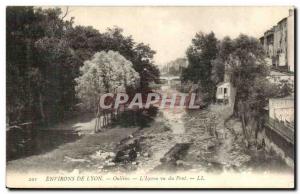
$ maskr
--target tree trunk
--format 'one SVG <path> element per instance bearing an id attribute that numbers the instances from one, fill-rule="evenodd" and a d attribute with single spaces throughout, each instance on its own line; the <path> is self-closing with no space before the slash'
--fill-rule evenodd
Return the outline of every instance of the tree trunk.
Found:
<path id="1" fill-rule="evenodd" d="M 239 98 L 238 93 L 236 93 L 235 102 L 234 103 L 233 112 L 234 116 L 238 117 L 239 115 L 238 116 L 239 109 L 238 111 L 238 106 L 240 102 L 239 103 Z"/>
<path id="2" fill-rule="evenodd" d="M 98 131 L 99 125 L 100 115 L 100 111 L 99 104 L 94 101 L 94 104 L 97 104 L 97 108 L 93 109 L 95 110 L 95 116 L 96 120 L 95 121 L 95 125 L 94 132 L 97 133 Z"/>
<path id="3" fill-rule="evenodd" d="M 45 124 L 46 122 L 46 117 L 44 111 L 43 101 L 43 97 L 40 91 L 39 94 L 39 104 L 40 112 L 42 119 L 42 123 Z"/>
<path id="4" fill-rule="evenodd" d="M 98 114 L 95 121 L 95 127 L 94 132 L 97 133 L 99 128 L 99 123 L 100 117 L 99 119 Z"/>
<path id="5" fill-rule="evenodd" d="M 243 111 L 241 115 L 242 127 L 245 141 L 246 145 L 247 148 L 249 145 L 249 138 L 246 125 L 245 118 L 245 114 Z"/>

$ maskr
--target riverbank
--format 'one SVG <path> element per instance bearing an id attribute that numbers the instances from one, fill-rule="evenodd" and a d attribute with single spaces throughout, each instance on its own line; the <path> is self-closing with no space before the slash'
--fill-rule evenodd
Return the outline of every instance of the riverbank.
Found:
<path id="1" fill-rule="evenodd" d="M 71 142 L 62 143 L 54 149 L 47 152 L 10 161 L 7 164 L 7 170 L 17 172 L 48 172 L 61 173 L 66 174 L 74 172 L 78 173 L 85 172 L 95 172 L 99 173 L 118 172 L 134 172 L 138 173 L 163 172 L 171 173 L 190 172 L 218 173 L 231 172 L 261 172 L 265 173 L 280 172 L 285 172 L 292 173 L 292 169 L 288 168 L 280 159 L 273 155 L 262 150 L 250 150 L 243 144 L 241 123 L 235 118 L 226 119 L 231 115 L 230 107 L 221 105 L 210 105 L 206 110 L 196 110 L 188 111 L 184 109 L 180 110 L 172 111 L 166 109 L 160 110 L 150 123 L 145 127 L 124 127 L 116 126 L 99 133 L 93 133 L 93 127 L 94 119 L 83 122 L 64 124 L 59 125 L 60 129 L 72 126 L 77 126 L 75 130 L 82 130 L 80 137 Z"/>
<path id="2" fill-rule="evenodd" d="M 7 162 L 7 171 L 14 171 L 22 173 L 45 172 L 60 172 L 62 171 L 71 172 L 75 170 L 81 171 L 86 170 L 94 170 L 92 165 L 92 161 L 90 157 L 92 155 L 98 151 L 103 150 L 107 152 L 113 152 L 117 144 L 123 139 L 127 137 L 139 128 L 124 128 L 114 127 L 116 128 L 108 129 L 102 133 L 85 134 L 79 139 L 73 142 L 63 144 L 59 146 L 55 149 L 51 151 L 42 154 L 30 156 L 10 161 Z"/>

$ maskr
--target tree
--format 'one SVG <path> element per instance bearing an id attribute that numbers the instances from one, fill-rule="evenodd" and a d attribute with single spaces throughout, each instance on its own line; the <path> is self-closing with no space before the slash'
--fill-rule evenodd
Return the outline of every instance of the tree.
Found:
<path id="1" fill-rule="evenodd" d="M 71 52 L 68 40 L 66 36 L 66 32 L 72 29 L 73 20 L 62 21 L 61 17 L 62 13 L 60 9 L 43 9 L 37 8 L 35 12 L 36 14 L 41 16 L 41 21 L 37 24 L 44 30 L 44 34 L 34 42 L 34 52 L 36 55 L 34 62 L 37 66 L 36 67 L 39 74 L 40 81 L 35 83 L 37 102 L 42 123 L 47 124 L 65 119 L 66 112 L 69 111 L 76 102 L 74 86 L 74 79 L 77 74 L 78 67 L 74 66 L 77 60 Z"/>
<path id="2" fill-rule="evenodd" d="M 217 40 L 213 32 L 208 34 L 204 34 L 202 32 L 195 34 L 195 38 L 192 39 L 192 45 L 187 49 L 186 53 L 188 61 L 188 66 L 183 70 L 181 78 L 184 82 L 189 80 L 193 82 L 201 85 L 202 90 L 201 92 L 208 94 L 208 99 L 209 101 L 214 97 L 213 83 L 211 79 L 212 65 L 212 60 L 216 59 L 217 51 Z"/>
<path id="3" fill-rule="evenodd" d="M 262 46 L 256 38 L 250 37 L 242 34 L 237 38 L 232 40 L 229 38 L 224 38 L 219 44 L 217 57 L 213 62 L 213 71 L 212 73 L 214 82 L 217 83 L 224 79 L 224 73 L 231 80 L 229 80 L 236 89 L 236 93 L 234 107 L 234 114 L 241 119 L 245 142 L 248 143 L 256 140 L 258 130 L 261 129 L 264 120 L 265 108 L 268 104 L 269 98 L 288 96 L 292 92 L 287 82 L 284 82 L 278 85 L 270 82 L 267 78 L 269 74 L 269 69 L 266 65 L 265 60 L 265 54 Z"/>
<path id="4" fill-rule="evenodd" d="M 244 127 L 244 131 L 245 137 L 249 140 L 256 139 L 258 131 L 261 129 L 265 120 L 264 113 L 265 115 L 265 109 L 268 105 L 269 98 L 279 97 L 280 95 L 280 86 L 276 84 L 270 82 L 267 78 L 263 77 L 258 77 L 253 81 L 253 85 L 249 88 L 249 95 L 247 99 L 243 104 L 243 105 L 248 107 L 247 108 L 244 112 L 240 110 L 242 115 L 243 113 L 248 118 L 242 118 L 246 120 L 242 122 L 244 123 L 244 125 L 252 118 L 255 122 L 256 126 L 249 127 L 245 126 Z"/>
<path id="5" fill-rule="evenodd" d="M 68 41 L 69 46 L 74 54 L 78 59 L 79 60 L 78 69 L 81 65 L 82 67 L 83 62 L 91 58 L 95 52 L 103 50 L 105 50 L 105 47 L 103 43 L 103 35 L 97 30 L 90 26 L 84 27 L 86 26 L 75 26 L 74 28 L 70 28 L 70 29 L 66 31 L 66 35 L 65 36 Z"/>
<path id="6" fill-rule="evenodd" d="M 7 104 L 7 117 L 9 122 L 19 122 L 26 121 L 31 117 L 35 118 L 35 115 L 30 115 L 25 113 L 34 110 L 32 105 L 34 101 L 32 94 L 31 96 L 32 90 L 30 83 L 31 81 L 29 72 L 32 68 L 33 54 L 32 56 L 33 44 L 35 37 L 39 35 L 37 32 L 32 30 L 32 26 L 34 26 L 37 19 L 34 13 L 33 7 L 7 7 L 6 14 L 7 25 L 6 32 L 7 37 L 6 46 L 7 51 L 6 56 L 7 63 L 6 74 L 7 75 L 6 80 L 8 86 L 6 90 Z"/>
<path id="7" fill-rule="evenodd" d="M 212 67 L 211 78 L 214 84 L 216 85 L 221 82 L 224 81 L 225 67 L 225 63 L 228 59 L 230 55 L 234 48 L 233 49 L 233 44 L 232 40 L 228 37 L 225 37 L 222 41 L 218 42 L 218 53 L 216 59 L 215 58 L 212 62 Z"/>
<path id="8" fill-rule="evenodd" d="M 109 93 L 126 92 L 127 88 L 134 88 L 138 85 L 139 75 L 133 68 L 133 64 L 124 57 L 117 52 L 111 51 L 106 52 L 102 51 L 94 54 L 91 60 L 85 61 L 83 66 L 80 68 L 81 76 L 75 79 L 77 84 L 76 89 L 78 96 L 85 105 L 90 109 L 96 111 L 96 118 L 95 131 L 96 133 L 101 125 L 101 120 L 103 120 L 102 124 L 105 126 L 109 123 L 114 113 L 113 109 L 103 109 L 103 107 L 100 107 L 100 98 L 102 94 Z M 110 114 L 110 120 L 109 120 L 108 116 Z"/>
<path id="9" fill-rule="evenodd" d="M 156 52 L 151 49 L 150 46 L 143 43 L 138 43 L 134 48 L 134 52 L 133 65 L 134 69 L 139 73 L 140 77 L 140 88 L 141 92 L 147 91 L 149 88 L 149 83 L 152 82 L 158 83 L 160 74 L 158 67 L 154 64 L 153 57 Z"/>
<path id="10" fill-rule="evenodd" d="M 50 72 L 56 71 L 57 66 L 64 65 L 66 60 L 55 56 L 63 50 L 65 54 L 68 46 L 65 46 L 64 34 L 65 30 L 72 27 L 72 21 L 63 21 L 60 17 L 61 9 L 45 9 L 30 7 L 7 7 L 7 36 L 7 86 L 7 96 L 8 116 L 11 122 L 35 121 L 44 123 L 47 119 L 48 121 L 46 112 L 53 116 L 64 111 L 64 106 L 54 111 L 50 108 L 50 104 L 56 106 L 59 101 L 64 100 L 58 96 L 54 95 L 60 87 L 60 85 L 55 86 L 56 90 L 50 91 L 47 86 L 53 77 L 49 76 Z M 64 74 L 56 74 L 55 79 L 59 80 Z M 52 95 L 46 95 L 50 98 L 44 99 L 46 93 Z M 44 107 L 45 104 L 49 105 L 48 107 Z"/>
<path id="11" fill-rule="evenodd" d="M 265 54 L 262 46 L 256 38 L 251 37 L 244 35 L 240 35 L 239 37 L 233 40 L 227 39 L 224 46 L 223 52 L 220 53 L 218 58 L 225 64 L 225 72 L 230 79 L 231 82 L 236 89 L 236 93 L 234 107 L 234 114 L 240 118 L 246 143 L 255 139 L 257 132 L 261 127 L 263 122 L 264 110 L 268 103 L 268 98 L 278 96 L 279 87 L 269 82 L 266 78 L 269 74 L 269 70 L 265 62 Z M 250 120 L 254 120 L 257 126 L 250 126 Z"/>
<path id="12" fill-rule="evenodd" d="M 245 35 L 241 35 L 233 41 L 233 48 L 231 53 L 229 54 L 225 63 L 228 67 L 228 73 L 231 80 L 230 80 L 233 84 L 236 89 L 236 93 L 234 109 L 237 112 L 238 107 L 237 106 L 240 101 L 245 102 L 250 94 L 250 89 L 254 84 L 256 78 L 265 78 L 269 74 L 269 70 L 265 62 L 265 54 L 262 46 L 256 38 L 249 37 Z"/>
<path id="13" fill-rule="evenodd" d="M 186 67 L 187 65 L 187 59 L 185 58 L 178 58 L 174 60 L 167 63 L 161 70 L 162 73 L 164 73 L 175 76 L 180 76 L 182 72 L 182 69 Z"/>
<path id="14" fill-rule="evenodd" d="M 279 97 L 285 97 L 293 94 L 294 93 L 294 89 L 292 84 L 288 81 L 286 80 L 282 80 L 281 82 L 280 80 L 279 89 Z"/>
<path id="15" fill-rule="evenodd" d="M 63 120 L 78 102 L 75 89 L 75 78 L 80 76 L 80 67 L 96 53 L 103 51 L 112 51 L 119 52 L 127 60 L 132 62 L 134 70 L 141 76 L 139 85 L 147 89 L 149 82 L 154 80 L 158 80 L 159 72 L 153 61 L 153 56 L 155 53 L 149 46 L 142 43 L 135 43 L 132 37 L 123 35 L 123 30 L 117 27 L 111 28 L 102 33 L 90 26 L 73 26 L 74 18 L 67 20 L 63 19 L 68 12 L 62 13 L 60 9 L 56 8 L 45 9 L 34 7 L 7 7 L 7 26 L 6 30 L 7 38 L 6 44 L 7 50 L 7 115 L 9 123 L 15 123 L 31 121 L 38 124 L 49 124 Z"/>
<path id="16" fill-rule="evenodd" d="M 128 60 L 133 63 L 133 68 L 139 73 L 140 77 L 140 82 L 139 86 L 141 91 L 148 89 L 149 83 L 153 81 L 157 82 L 159 79 L 159 72 L 158 68 L 154 64 L 153 57 L 155 53 L 150 47 L 150 46 L 143 43 L 136 43 L 131 36 L 123 36 L 123 29 L 116 26 L 112 28 L 108 28 L 105 33 L 101 33 L 91 27 L 76 26 L 75 28 L 67 33 L 68 39 L 69 37 L 71 47 L 82 62 L 89 59 L 95 53 L 101 51 L 117 51 Z"/>
<path id="17" fill-rule="evenodd" d="M 126 91 L 127 87 L 133 87 L 137 86 L 139 78 L 138 74 L 133 68 L 133 64 L 124 57 L 117 52 L 111 51 L 106 52 L 102 51 L 94 54 L 91 60 L 85 61 L 83 66 L 80 68 L 81 76 L 75 79 L 76 83 L 76 91 L 78 96 L 84 104 L 86 104 L 90 109 L 96 108 L 99 101 L 100 96 L 105 93 L 115 93 L 118 91 Z"/>

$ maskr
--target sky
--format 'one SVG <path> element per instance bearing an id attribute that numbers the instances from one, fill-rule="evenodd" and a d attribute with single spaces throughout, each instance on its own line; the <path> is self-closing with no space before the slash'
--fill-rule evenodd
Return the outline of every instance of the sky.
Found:
<path id="1" fill-rule="evenodd" d="M 241 33 L 260 38 L 265 31 L 269 29 L 282 19 L 288 16 L 288 11 L 289 7 L 69 7 L 69 15 L 65 18 L 75 17 L 75 25 L 92 26 L 102 32 L 103 32 L 109 27 L 117 26 L 123 28 L 125 35 L 132 35 L 135 41 L 149 44 L 152 49 L 156 51 L 156 55 L 154 56 L 154 60 L 157 65 L 163 65 L 168 62 L 180 57 L 185 57 L 185 52 L 195 34 L 200 31 L 207 33 L 213 31 L 218 39 L 228 36 L 235 38 Z M 62 11 L 66 11 L 66 7 L 62 7 Z"/>

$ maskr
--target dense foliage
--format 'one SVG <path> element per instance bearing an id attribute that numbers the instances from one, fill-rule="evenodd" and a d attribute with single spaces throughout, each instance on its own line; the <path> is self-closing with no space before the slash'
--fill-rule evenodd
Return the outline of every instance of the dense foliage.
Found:
<path id="1" fill-rule="evenodd" d="M 181 76 L 182 71 L 187 65 L 187 59 L 185 58 L 178 58 L 169 62 L 164 66 L 161 69 L 161 73 L 164 74 L 165 74 L 173 76 Z"/>
<path id="2" fill-rule="evenodd" d="M 188 61 L 188 65 L 187 68 L 183 69 L 182 73 L 181 78 L 183 82 L 192 81 L 193 83 L 198 84 L 201 89 L 202 93 L 205 93 L 208 101 L 212 100 L 214 97 L 214 85 L 211 78 L 212 68 L 212 62 L 216 57 L 218 51 L 217 48 L 217 44 L 218 42 L 213 32 L 208 34 L 204 34 L 200 32 L 196 34 L 192 41 L 192 45 L 187 49 L 186 53 Z"/>
<path id="3" fill-rule="evenodd" d="M 7 39 L 6 43 L 7 53 L 7 124 L 31 121 L 42 124 L 46 124 L 64 119 L 78 101 L 75 89 L 76 84 L 75 80 L 80 74 L 80 68 L 86 60 L 89 60 L 96 52 L 107 51 L 117 51 L 127 60 L 131 62 L 134 69 L 140 76 L 139 90 L 146 90 L 150 82 L 157 81 L 159 77 L 159 69 L 154 65 L 153 58 L 155 52 L 149 46 L 142 43 L 136 43 L 131 36 L 124 36 L 121 28 L 116 27 L 112 28 L 102 33 L 92 27 L 78 26 L 74 26 L 73 17 L 69 20 L 65 20 L 60 9 L 44 9 L 33 7 L 7 7 L 6 23 L 8 24 L 6 29 Z"/>
<path id="4" fill-rule="evenodd" d="M 265 54 L 262 46 L 256 38 L 250 37 L 243 34 L 233 40 L 227 37 L 219 41 L 215 38 L 213 33 L 207 34 L 197 33 L 186 53 L 189 64 L 187 68 L 183 71 L 181 76 L 183 81 L 191 81 L 198 85 L 201 94 L 208 94 L 208 99 L 212 101 L 216 92 L 216 88 L 217 84 L 224 81 L 232 83 L 236 90 L 234 109 L 234 114 L 241 119 L 244 132 L 244 136 L 247 142 L 254 139 L 263 122 L 265 109 L 268 104 L 268 99 L 275 97 L 284 97 L 293 93 L 292 88 L 287 81 L 280 84 L 271 83 L 268 79 L 270 70 L 265 61 Z"/>
<path id="5" fill-rule="evenodd" d="M 81 76 L 75 79 L 77 84 L 76 89 L 78 96 L 87 108 L 91 109 L 96 108 L 101 94 L 107 93 L 126 92 L 127 87 L 134 88 L 138 86 L 139 75 L 133 68 L 131 62 L 127 60 L 121 55 L 117 52 L 111 51 L 106 52 L 102 51 L 96 53 L 91 60 L 85 61 L 83 66 L 80 68 Z"/>

